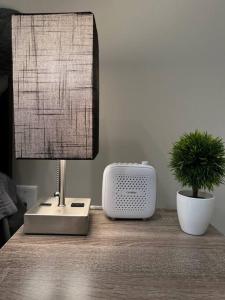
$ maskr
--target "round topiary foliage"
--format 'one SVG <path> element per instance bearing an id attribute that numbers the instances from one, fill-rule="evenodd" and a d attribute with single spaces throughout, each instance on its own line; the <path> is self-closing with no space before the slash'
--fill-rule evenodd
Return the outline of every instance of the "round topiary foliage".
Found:
<path id="1" fill-rule="evenodd" d="M 170 153 L 171 157 L 169 166 L 177 180 L 184 186 L 188 186 L 192 187 L 193 193 L 193 197 L 197 199 L 199 189 L 208 189 L 209 191 L 213 190 L 213 187 L 222 183 L 225 175 L 225 151 L 224 144 L 221 138 L 217 137 L 214 137 L 206 132 L 201 132 L 197 130 L 188 134 L 184 134 L 173 146 L 172 150 Z"/>

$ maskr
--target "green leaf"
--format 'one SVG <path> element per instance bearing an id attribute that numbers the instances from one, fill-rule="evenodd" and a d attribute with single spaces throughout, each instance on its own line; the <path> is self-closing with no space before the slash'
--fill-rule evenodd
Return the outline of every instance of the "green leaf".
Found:
<path id="1" fill-rule="evenodd" d="M 217 137 L 214 137 L 206 132 L 201 132 L 197 130 L 195 131 L 184 135 L 174 144 L 170 153 L 170 159 L 169 166 L 176 179 L 184 186 L 189 186 L 196 189 L 204 189 L 213 190 L 213 187 L 218 185 L 224 182 L 225 172 L 225 151 L 224 144 L 221 138 Z"/>

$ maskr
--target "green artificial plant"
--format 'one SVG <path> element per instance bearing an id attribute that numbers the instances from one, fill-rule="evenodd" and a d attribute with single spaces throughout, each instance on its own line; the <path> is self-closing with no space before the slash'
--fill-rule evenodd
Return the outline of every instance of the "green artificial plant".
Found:
<path id="1" fill-rule="evenodd" d="M 183 186 L 188 186 L 192 188 L 193 196 L 194 198 L 198 198 L 198 193 L 200 189 L 207 189 L 212 192 L 214 186 L 217 186 L 222 183 L 225 175 L 225 151 L 224 144 L 221 138 L 217 137 L 213 137 L 210 133 L 197 131 L 183 135 L 174 145 L 170 154 L 171 157 L 169 166 L 175 177 Z"/>

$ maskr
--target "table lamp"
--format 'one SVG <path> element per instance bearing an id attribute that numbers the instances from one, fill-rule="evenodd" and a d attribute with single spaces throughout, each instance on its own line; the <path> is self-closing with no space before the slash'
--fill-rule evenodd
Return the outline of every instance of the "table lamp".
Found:
<path id="1" fill-rule="evenodd" d="M 60 160 L 59 179 L 59 192 L 54 196 L 41 202 L 24 215 L 24 232 L 42 234 L 73 234 L 86 235 L 88 231 L 88 226 L 90 202 L 90 198 L 65 198 L 65 176 L 66 160 L 87 160 L 94 159 L 98 152 L 99 103 L 98 82 L 98 40 L 94 14 L 87 12 L 82 13 L 36 14 L 12 15 L 12 46 L 13 68 L 13 94 L 15 149 L 16 159 L 55 159 Z"/>

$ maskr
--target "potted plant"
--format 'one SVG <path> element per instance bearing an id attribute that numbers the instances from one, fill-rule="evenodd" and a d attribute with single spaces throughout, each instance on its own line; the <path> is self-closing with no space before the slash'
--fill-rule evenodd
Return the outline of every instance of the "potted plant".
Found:
<path id="1" fill-rule="evenodd" d="M 225 151 L 224 144 L 221 138 L 217 137 L 214 137 L 206 132 L 201 132 L 197 130 L 195 131 L 184 135 L 174 144 L 171 152 L 170 153 L 171 157 L 169 165 L 176 179 L 184 186 L 191 187 L 191 190 L 182 190 L 177 192 L 177 207 L 178 217 L 182 230 L 188 234 L 197 235 L 204 234 L 210 222 L 214 207 L 215 199 L 213 195 L 205 190 L 212 191 L 214 187 L 222 183 L 225 175 Z"/>

